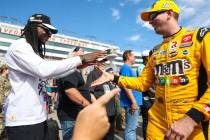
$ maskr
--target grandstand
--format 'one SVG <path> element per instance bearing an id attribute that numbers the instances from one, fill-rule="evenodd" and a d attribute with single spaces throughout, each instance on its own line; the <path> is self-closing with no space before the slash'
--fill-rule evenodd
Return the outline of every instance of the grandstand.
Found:
<path id="1" fill-rule="evenodd" d="M 68 54 L 70 50 L 77 46 L 82 47 L 85 51 L 85 53 L 93 52 L 99 50 L 105 50 L 110 48 L 112 49 L 116 49 L 118 54 L 118 57 L 114 59 L 112 63 L 110 64 L 118 69 L 123 63 L 122 56 L 122 52 L 121 52 L 119 47 L 118 46 L 104 43 L 102 43 L 86 39 L 79 38 L 61 34 L 54 34 L 56 35 L 52 35 L 48 42 L 46 44 L 46 56 L 50 59 L 62 59 L 68 57 Z M 0 20 L 0 53 L 1 63 L 4 63 L 4 56 L 7 50 L 11 43 L 19 38 L 20 38 L 22 26 L 17 24 L 5 22 Z M 136 56 L 136 64 L 132 67 L 136 68 L 142 61 L 141 54 L 137 52 L 135 52 Z"/>

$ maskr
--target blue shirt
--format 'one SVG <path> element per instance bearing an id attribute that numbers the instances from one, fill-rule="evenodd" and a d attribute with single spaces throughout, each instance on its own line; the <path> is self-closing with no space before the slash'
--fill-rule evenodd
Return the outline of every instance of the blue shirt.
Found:
<path id="1" fill-rule="evenodd" d="M 133 77 L 137 77 L 135 72 L 133 71 L 131 67 L 126 64 L 125 64 L 121 67 L 120 72 L 119 74 L 123 76 Z M 122 88 L 121 87 L 120 98 L 120 103 L 122 107 L 129 107 L 131 106 L 131 102 L 129 98 L 127 96 L 127 94 L 126 94 L 124 89 Z M 140 92 L 138 92 L 134 90 L 132 90 L 132 92 L 135 98 L 137 103 L 139 106 L 142 105 L 142 93 Z"/>
<path id="2" fill-rule="evenodd" d="M 145 66 L 144 64 L 140 64 L 137 69 L 137 76 L 139 76 L 142 72 Z"/>

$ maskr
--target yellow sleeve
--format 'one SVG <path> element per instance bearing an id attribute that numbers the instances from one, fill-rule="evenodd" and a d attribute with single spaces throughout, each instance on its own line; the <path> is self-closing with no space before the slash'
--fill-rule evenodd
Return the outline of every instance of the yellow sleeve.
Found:
<path id="1" fill-rule="evenodd" d="M 152 85 L 154 81 L 154 74 L 153 61 L 153 57 L 151 57 L 148 62 L 146 66 L 145 65 L 144 69 L 139 77 L 132 77 L 120 76 L 118 81 L 117 84 L 121 87 L 127 88 L 129 89 L 133 89 L 139 91 L 145 91 L 152 86 Z"/>
<path id="2" fill-rule="evenodd" d="M 196 118 L 196 116 L 199 116 L 198 112 L 200 112 L 203 116 L 204 118 L 202 119 L 209 120 L 210 118 L 210 33 L 207 33 L 203 39 L 203 41 L 201 43 L 201 61 L 206 71 L 207 77 L 207 83 L 208 87 L 204 94 L 201 97 L 198 101 L 194 103 L 193 108 L 191 110 L 191 116 L 192 118 Z M 197 120 L 197 122 L 200 122 L 200 120 Z M 197 110 L 197 114 L 195 113 Z M 192 111 L 193 109 L 194 111 L 194 112 Z"/>

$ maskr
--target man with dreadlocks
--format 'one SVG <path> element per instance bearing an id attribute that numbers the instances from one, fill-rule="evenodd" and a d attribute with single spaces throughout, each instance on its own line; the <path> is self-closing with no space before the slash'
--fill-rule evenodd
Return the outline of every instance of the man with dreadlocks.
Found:
<path id="1" fill-rule="evenodd" d="M 7 64 L 9 69 L 9 78 L 11 83 L 12 89 L 6 100 L 5 107 L 5 121 L 6 129 L 8 133 L 9 140 L 47 140 L 47 126 L 46 122 L 47 116 L 45 109 L 45 104 L 44 97 L 46 93 L 44 89 L 45 83 L 42 79 L 53 78 L 61 77 L 69 74 L 75 71 L 78 66 L 82 66 L 90 64 L 94 62 L 99 58 L 106 56 L 106 51 L 102 51 L 91 53 L 84 55 L 66 59 L 57 61 L 48 61 L 44 59 L 45 53 L 45 44 L 52 34 L 57 34 L 57 29 L 51 25 L 50 19 L 48 16 L 41 14 L 33 14 L 28 20 L 27 24 L 23 30 L 21 38 L 16 41 L 12 44 L 7 52 L 6 57 Z"/>

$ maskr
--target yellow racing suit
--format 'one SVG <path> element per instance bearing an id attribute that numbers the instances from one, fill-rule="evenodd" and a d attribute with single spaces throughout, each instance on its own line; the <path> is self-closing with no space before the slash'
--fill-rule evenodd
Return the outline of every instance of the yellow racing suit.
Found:
<path id="1" fill-rule="evenodd" d="M 202 96 L 198 100 L 198 82 L 199 72 L 202 65 L 206 73 L 205 77 L 203 77 L 207 79 L 203 85 L 210 86 L 210 34 L 208 28 L 196 29 L 192 29 L 182 28 L 179 32 L 174 35 L 170 37 L 164 38 L 162 43 L 159 45 L 158 49 L 155 49 L 143 71 L 141 75 L 137 78 L 119 76 L 115 76 L 114 80 L 119 86 L 137 90 L 141 91 L 145 91 L 155 83 L 156 90 L 155 97 L 155 101 L 153 105 L 149 111 L 149 119 L 147 131 L 147 139 L 152 140 L 163 140 L 166 132 L 169 127 L 176 121 L 186 115 L 190 116 L 191 118 L 199 124 L 199 126 L 195 128 L 193 132 L 188 139 L 193 140 L 203 140 L 205 139 L 203 131 L 201 124 L 201 121 L 210 120 L 210 88 L 207 88 Z"/>

